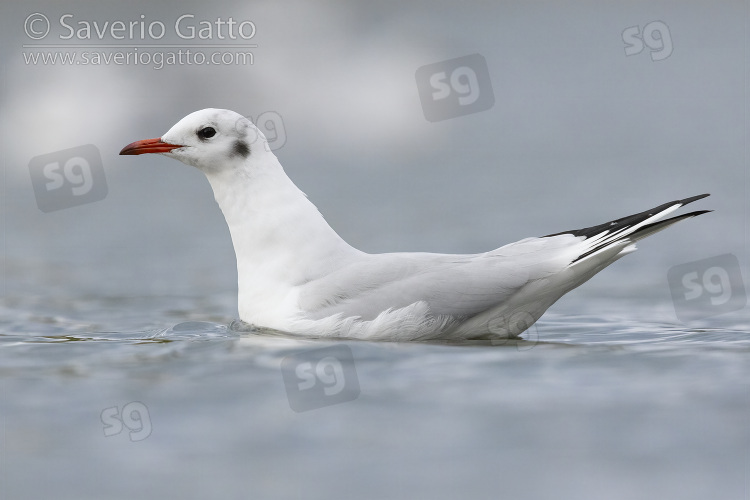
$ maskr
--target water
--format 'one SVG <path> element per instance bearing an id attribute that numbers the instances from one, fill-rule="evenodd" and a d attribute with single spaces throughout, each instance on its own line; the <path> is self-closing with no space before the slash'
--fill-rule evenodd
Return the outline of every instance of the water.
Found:
<path id="1" fill-rule="evenodd" d="M 669 304 L 649 307 L 646 299 L 612 302 L 579 290 L 545 316 L 521 343 L 457 345 L 384 343 L 307 340 L 250 329 L 234 320 L 232 294 L 198 297 L 82 297 L 64 300 L 26 294 L 4 299 L 0 311 L 0 465 L 0 498 L 40 498 L 418 498 L 743 498 L 747 491 L 749 330 L 737 315 L 726 315 L 689 328 L 669 319 Z M 353 400 L 300 412 L 293 412 L 280 367 L 283 359 L 334 346 L 349 346 L 360 390 Z"/>

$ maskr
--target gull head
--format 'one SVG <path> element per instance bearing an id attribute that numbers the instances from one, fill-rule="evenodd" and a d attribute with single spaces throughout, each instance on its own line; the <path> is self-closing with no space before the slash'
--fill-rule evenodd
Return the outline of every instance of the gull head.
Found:
<path id="1" fill-rule="evenodd" d="M 140 140 L 127 145 L 121 150 L 120 155 L 135 155 L 149 153 L 159 153 L 200 169 L 206 173 L 219 173 L 228 169 L 242 168 L 249 162 L 263 162 L 269 155 L 273 157 L 266 139 L 262 133 L 250 120 L 236 112 L 228 110 L 208 108 L 194 112 L 184 117 L 160 138 Z"/>

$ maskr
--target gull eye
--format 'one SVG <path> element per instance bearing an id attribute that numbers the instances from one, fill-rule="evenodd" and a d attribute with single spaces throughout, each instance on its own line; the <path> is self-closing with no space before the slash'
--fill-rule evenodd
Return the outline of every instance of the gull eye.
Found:
<path id="1" fill-rule="evenodd" d="M 212 137 L 216 134 L 216 130 L 212 127 L 205 127 L 197 132 L 197 134 L 201 140 L 204 140 Z"/>

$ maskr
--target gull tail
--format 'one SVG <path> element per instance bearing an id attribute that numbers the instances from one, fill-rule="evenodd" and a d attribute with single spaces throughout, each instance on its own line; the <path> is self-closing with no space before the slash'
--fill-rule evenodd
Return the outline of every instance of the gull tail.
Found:
<path id="1" fill-rule="evenodd" d="M 558 272 L 546 276 L 546 280 L 531 281 L 498 309 L 492 310 L 496 318 L 509 318 L 523 312 L 524 329 L 531 325 L 553 304 L 566 293 L 583 284 L 605 268 L 623 256 L 635 251 L 637 241 L 664 229 L 684 219 L 700 215 L 710 210 L 697 211 L 666 219 L 665 216 L 685 205 L 709 196 L 704 194 L 670 202 L 649 210 L 595 226 L 547 235 L 542 238 L 570 235 L 578 237 L 577 242 L 569 237 L 558 241 L 568 245 L 571 251 L 564 257 L 571 259 Z M 522 329 L 516 332 L 508 330 L 507 335 L 511 337 L 520 333 Z"/>
<path id="2" fill-rule="evenodd" d="M 708 210 L 696 211 L 663 220 L 659 220 L 685 205 L 709 196 L 709 193 L 696 196 L 669 202 L 649 210 L 595 226 L 576 230 L 565 231 L 546 236 L 553 236 L 568 234 L 584 238 L 584 246 L 580 255 L 572 261 L 571 265 L 587 259 L 605 251 L 620 248 L 619 256 L 634 250 L 634 242 L 656 233 L 684 219 L 693 217 L 712 211 Z"/>

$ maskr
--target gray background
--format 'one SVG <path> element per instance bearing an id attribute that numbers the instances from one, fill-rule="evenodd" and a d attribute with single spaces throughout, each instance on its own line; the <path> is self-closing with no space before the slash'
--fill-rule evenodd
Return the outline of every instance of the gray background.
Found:
<path id="1" fill-rule="evenodd" d="M 276 152 L 291 178 L 305 191 L 335 229 L 354 246 L 370 252 L 395 251 L 480 252 L 526 237 L 596 224 L 681 197 L 710 192 L 697 208 L 714 208 L 717 212 L 685 223 L 642 244 L 643 249 L 586 285 L 633 295 L 643 286 L 655 287 L 668 302 L 667 267 L 730 252 L 746 265 L 745 96 L 745 8 L 740 2 L 633 2 L 604 5 L 598 2 L 467 3 L 384 3 L 354 6 L 335 3 L 216 2 L 153 5 L 147 2 L 90 7 L 86 2 L 35 2 L 3 7 L 2 82 L 3 242 L 5 291 L 158 294 L 230 291 L 235 287 L 234 258 L 227 229 L 203 175 L 188 166 L 158 156 L 120 157 L 118 151 L 133 140 L 160 136 L 187 113 L 206 107 L 223 107 L 254 116 L 272 110 L 284 117 L 287 144 Z M 39 11 L 54 21 L 66 12 L 75 15 L 71 20 L 161 20 L 169 27 L 184 12 L 202 19 L 251 19 L 257 26 L 254 66 L 168 66 L 159 71 L 147 66 L 36 66 L 23 64 L 24 18 Z M 47 214 L 37 209 L 27 167 L 34 156 L 91 143 L 100 149 L 110 191 L 104 201 Z M 489 111 L 434 123 L 423 118 L 414 73 L 420 66 L 474 53 L 487 59 L 496 102 Z M 671 57 L 654 63 L 646 51 L 626 58 L 622 30 L 656 20 L 668 24 L 674 47 Z M 160 43 L 179 42 L 168 34 Z"/>

